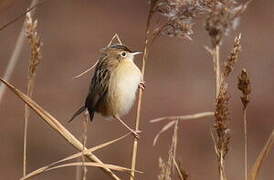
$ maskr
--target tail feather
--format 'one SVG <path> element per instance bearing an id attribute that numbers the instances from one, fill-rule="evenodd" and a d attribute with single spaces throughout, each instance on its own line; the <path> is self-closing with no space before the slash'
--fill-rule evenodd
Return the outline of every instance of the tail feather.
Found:
<path id="1" fill-rule="evenodd" d="M 90 112 L 89 110 L 90 120 L 92 123 L 95 112 L 93 111 Z"/>
<path id="2" fill-rule="evenodd" d="M 68 122 L 70 122 L 76 117 L 84 111 L 85 111 L 86 108 L 87 107 L 83 106 L 81 107 L 76 111 Z"/>

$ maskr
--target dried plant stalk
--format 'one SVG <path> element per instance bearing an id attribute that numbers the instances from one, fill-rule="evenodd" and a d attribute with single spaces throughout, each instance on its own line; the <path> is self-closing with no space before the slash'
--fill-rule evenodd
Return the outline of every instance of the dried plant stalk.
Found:
<path id="1" fill-rule="evenodd" d="M 181 120 L 190 120 L 203 118 L 207 117 L 211 117 L 214 116 L 214 112 L 200 112 L 202 113 L 197 113 L 188 115 L 176 116 L 167 116 L 161 117 L 154 119 L 150 120 L 150 123 L 154 123 L 159 122 L 165 120 L 178 120 L 176 119 Z"/>
<path id="2" fill-rule="evenodd" d="M 28 64 L 27 87 L 27 96 L 32 97 L 33 92 L 36 73 L 36 71 L 37 67 L 41 60 L 41 48 L 42 44 L 39 36 L 37 32 L 37 27 L 38 21 L 36 20 L 33 21 L 30 11 L 26 14 L 25 27 L 25 34 L 31 48 L 31 57 Z M 30 110 L 28 106 L 26 105 L 25 105 L 24 126 L 24 133 L 23 154 L 23 176 L 27 175 L 26 174 L 27 158 L 27 144 L 28 126 L 30 114 Z"/>
<path id="3" fill-rule="evenodd" d="M 212 6 L 210 6 L 208 16 L 206 20 L 206 25 L 205 27 L 210 37 L 212 46 L 213 48 L 210 52 L 212 56 L 214 67 L 216 83 L 216 91 L 215 89 L 216 97 L 215 124 L 214 123 L 215 133 L 214 137 L 215 149 L 216 153 L 218 162 L 218 171 L 220 176 L 220 180 L 227 180 L 225 173 L 224 163 L 226 155 L 228 152 L 230 137 L 228 125 L 229 119 L 228 107 L 229 97 L 227 87 L 226 79 L 230 73 L 238 57 L 240 49 L 239 42 L 240 44 L 240 35 L 237 42 L 238 43 L 234 43 L 234 47 L 229 59 L 225 65 L 224 69 L 224 73 L 222 73 L 220 65 L 220 46 L 222 42 L 224 36 L 233 26 L 237 21 L 238 16 L 240 15 L 240 11 L 242 12 L 243 6 L 238 4 L 233 0 L 226 1 L 212 1 Z"/>
<path id="4" fill-rule="evenodd" d="M 16 95 L 24 102 L 29 105 L 30 108 L 41 117 L 41 119 L 45 121 L 49 126 L 57 132 L 70 144 L 79 151 L 82 152 L 83 146 L 83 144 L 74 136 L 56 119 L 49 113 L 46 111 L 34 101 L 22 92 L 17 89 L 12 85 L 6 81 L 0 78 L 1 83 L 2 82 Z M 119 180 L 120 178 L 113 173 L 109 168 L 105 167 L 103 167 L 104 163 L 92 153 L 87 153 L 89 154 L 84 155 L 90 160 L 103 165 L 99 167 L 107 174 L 114 179 Z M 84 147 L 85 151 L 88 148 Z"/>
<path id="5" fill-rule="evenodd" d="M 215 116 L 213 112 L 201 112 L 203 113 L 198 113 L 190 115 L 178 116 L 174 116 L 162 117 L 151 120 L 150 119 L 150 123 L 154 123 L 159 122 L 165 120 L 169 120 L 170 122 L 163 126 L 161 130 L 157 133 L 153 141 L 153 146 L 155 146 L 157 142 L 160 135 L 165 132 L 169 129 L 174 125 L 175 125 L 176 121 L 187 120 L 201 119 L 200 118 Z"/>
<path id="6" fill-rule="evenodd" d="M 84 164 L 85 164 L 85 158 L 84 149 L 85 151 L 84 147 L 86 147 L 87 141 L 87 137 L 88 127 L 87 127 L 89 120 L 89 115 L 87 111 L 85 111 L 85 118 L 83 122 L 83 132 L 82 136 L 83 146 L 81 159 L 82 161 L 82 170 L 83 174 L 82 175 L 82 180 L 86 180 L 87 174 L 88 169 L 87 168 Z"/>
<path id="7" fill-rule="evenodd" d="M 248 156 L 247 158 L 248 152 L 248 143 L 247 124 L 247 117 L 246 119 L 247 111 L 247 105 L 248 105 L 250 101 L 249 99 L 249 95 L 251 92 L 251 86 L 249 77 L 246 70 L 244 69 L 243 69 L 240 76 L 238 78 L 238 88 L 242 93 L 241 100 L 243 107 L 243 112 L 244 130 L 244 158 L 245 176 L 245 180 L 249 179 L 248 178 Z"/>
<path id="8" fill-rule="evenodd" d="M 274 130 L 273 130 L 266 143 L 261 151 L 258 156 L 253 166 L 252 167 L 252 168 L 249 175 L 249 180 L 256 180 L 260 170 L 263 162 L 269 154 L 272 149 L 273 151 L 274 141 Z"/>
<path id="9" fill-rule="evenodd" d="M 188 179 L 188 175 L 184 169 L 183 168 L 180 162 L 179 163 L 178 165 L 177 161 L 175 161 L 174 164 L 176 168 L 176 170 L 180 179 L 181 180 L 187 180 Z"/>
<path id="10" fill-rule="evenodd" d="M 118 138 L 107 142 L 96 146 L 88 149 L 84 151 L 74 154 L 62 159 L 49 164 L 36 170 L 21 178 L 21 180 L 23 179 L 27 179 L 38 175 L 46 171 L 52 167 L 56 165 L 73 159 L 78 158 L 82 156 L 82 154 L 87 155 L 93 152 L 106 147 L 123 139 L 131 134 L 132 133 L 127 133 L 127 134 L 122 136 Z M 76 176 L 77 178 L 81 176 L 79 175 L 80 176 Z M 82 168 L 79 166 L 78 166 L 78 167 Z M 78 173 L 80 174 L 80 172 Z"/>
<path id="11" fill-rule="evenodd" d="M 142 68 L 141 73 L 142 71 L 143 81 L 144 79 L 145 70 L 146 62 L 148 57 L 149 49 L 149 32 L 150 32 L 149 30 L 152 13 L 151 11 L 150 11 L 147 22 L 146 29 L 146 36 L 145 41 L 144 52 L 142 60 Z M 135 137 L 133 144 L 132 152 L 131 169 L 132 169 L 131 173 L 130 180 L 134 180 L 135 178 L 136 161 L 137 157 L 138 141 L 137 137 L 136 139 Z M 143 92 L 142 89 L 139 89 L 139 91 L 137 107 L 135 126 L 135 131 L 139 131 L 140 121 L 141 108 Z"/>
<path id="12" fill-rule="evenodd" d="M 176 168 L 176 155 L 178 139 L 178 126 L 179 120 L 176 120 L 174 125 L 174 129 L 172 139 L 171 145 L 170 146 L 168 159 L 166 163 L 160 158 L 159 161 L 159 166 L 161 170 L 160 174 L 158 176 L 158 180 L 171 180 L 172 178 L 172 173 L 174 172 L 174 168 Z"/>

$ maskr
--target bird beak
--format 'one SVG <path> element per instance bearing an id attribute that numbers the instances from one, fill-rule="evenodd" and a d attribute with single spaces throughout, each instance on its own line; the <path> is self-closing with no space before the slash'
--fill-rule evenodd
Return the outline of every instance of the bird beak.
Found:
<path id="1" fill-rule="evenodd" d="M 144 53 L 142 52 L 135 52 L 131 53 L 133 56 Z"/>

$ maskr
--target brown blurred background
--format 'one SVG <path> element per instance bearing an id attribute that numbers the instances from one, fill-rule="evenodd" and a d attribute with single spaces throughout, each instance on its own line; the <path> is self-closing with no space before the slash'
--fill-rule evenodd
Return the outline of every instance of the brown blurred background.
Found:
<path id="1" fill-rule="evenodd" d="M 82 129 L 81 117 L 68 125 L 67 121 L 75 110 L 82 104 L 87 92 L 90 80 L 90 73 L 79 79 L 75 80 L 71 78 L 81 72 L 94 63 L 98 55 L 98 50 L 106 45 L 114 33 L 118 33 L 123 41 L 133 49 L 139 50 L 143 49 L 145 23 L 148 10 L 147 0 L 132 1 L 122 0 L 109 1 L 73 0 L 51 0 L 39 7 L 35 16 L 39 21 L 39 31 L 44 45 L 42 49 L 43 59 L 38 69 L 34 94 L 34 99 L 43 107 L 51 113 L 75 135 L 80 138 Z M 149 120 L 160 116 L 189 114 L 198 112 L 214 110 L 214 76 L 211 58 L 203 47 L 209 44 L 209 39 L 204 29 L 202 21 L 198 21 L 194 29 L 193 41 L 164 37 L 159 38 L 152 47 L 145 75 L 146 85 L 142 110 L 141 128 L 143 132 L 137 156 L 137 168 L 145 172 L 136 179 L 155 180 L 159 172 L 158 159 L 161 155 L 165 160 L 171 140 L 171 130 L 161 136 L 157 146 L 153 147 L 152 142 L 155 135 L 165 123 L 149 124 Z M 243 138 L 240 94 L 237 88 L 237 75 L 244 66 L 250 74 L 252 83 L 252 97 L 248 112 L 249 150 L 248 158 L 251 166 L 274 126 L 274 98 L 273 94 L 274 90 L 273 76 L 274 72 L 273 49 L 274 35 L 274 4 L 272 0 L 256 1 L 254 0 L 242 17 L 238 29 L 225 38 L 221 51 L 222 60 L 227 57 L 231 49 L 234 37 L 240 32 L 242 33 L 242 51 L 239 62 L 229 80 L 231 97 L 231 130 L 232 138 L 230 152 L 227 158 L 226 168 L 229 179 L 238 180 L 243 179 Z M 178 157 L 189 174 L 192 180 L 208 179 L 213 180 L 218 179 L 216 159 L 209 128 L 212 127 L 212 118 L 193 121 L 186 121 L 180 124 Z M 0 143 L 1 147 L 0 160 L 0 179 L 18 179 L 22 174 L 23 126 L 24 107 L 22 102 L 8 90 L 5 94 L 0 106 Z M 28 154 L 28 172 L 76 152 L 68 143 L 32 112 L 30 123 Z M 104 120 L 100 116 L 96 116 L 94 122 L 88 126 L 88 146 L 97 145 L 126 133 L 126 129 L 117 122 Z M 130 167 L 132 142 L 134 138 L 130 138 L 95 153 L 105 162 Z M 2 77 L 22 26 L 23 19 L 20 20 L 0 32 L 0 73 Z M 0 25 L 5 24 L 25 10 L 30 4 L 29 0 L 14 1 L 2 0 L 0 4 Z M 26 80 L 27 64 L 30 52 L 29 47 L 25 46 L 12 76 L 11 82 L 21 90 L 26 91 Z M 75 179 L 75 168 L 71 167 L 48 172 L 33 178 L 39 180 L 68 179 Z M 274 179 L 274 153 L 263 164 L 259 179 L 268 180 Z M 89 168 L 88 179 L 110 179 L 103 172 L 95 168 Z M 132 128 L 134 125 L 135 107 L 125 119 Z M 128 179 L 126 174 L 116 173 L 123 179 Z M 135 60 L 140 67 L 141 56 Z"/>

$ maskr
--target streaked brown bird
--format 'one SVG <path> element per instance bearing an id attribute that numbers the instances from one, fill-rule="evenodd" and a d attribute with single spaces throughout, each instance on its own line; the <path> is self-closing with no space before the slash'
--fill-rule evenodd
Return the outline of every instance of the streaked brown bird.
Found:
<path id="1" fill-rule="evenodd" d="M 74 118 L 87 109 L 89 113 L 91 122 L 94 116 L 95 112 L 99 113 L 103 116 L 109 118 L 114 118 L 118 120 L 129 130 L 138 138 L 137 132 L 130 128 L 120 117 L 128 113 L 134 103 L 138 87 L 144 89 L 144 85 L 141 70 L 134 64 L 134 56 L 142 52 L 134 52 L 129 49 L 125 46 L 120 44 L 115 44 L 107 47 L 102 50 L 100 58 L 96 66 L 91 82 L 88 94 L 86 98 L 85 103 L 72 117 L 69 121 L 72 121 Z"/>

